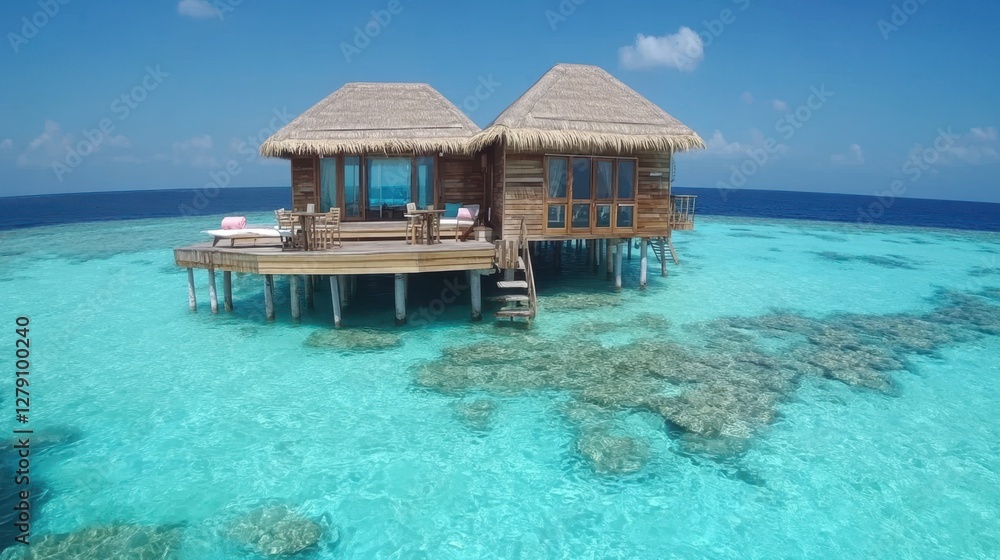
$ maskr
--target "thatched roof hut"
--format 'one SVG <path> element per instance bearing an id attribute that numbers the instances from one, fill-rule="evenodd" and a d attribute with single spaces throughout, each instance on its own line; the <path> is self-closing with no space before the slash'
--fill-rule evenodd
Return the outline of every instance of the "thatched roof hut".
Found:
<path id="1" fill-rule="evenodd" d="M 260 154 L 266 157 L 324 156 L 346 153 L 356 154 L 371 153 L 468 153 L 470 139 L 481 130 L 466 115 L 431 86 L 413 83 L 348 83 L 282 128 L 261 145 Z"/>
<path id="2" fill-rule="evenodd" d="M 706 148 L 703 140 L 691 129 L 599 67 L 587 65 L 558 64 L 541 77 L 539 81 L 509 107 L 493 123 L 472 139 L 472 148 L 477 151 L 504 139 L 509 152 L 539 152 L 548 151 L 586 153 L 674 152 Z"/>

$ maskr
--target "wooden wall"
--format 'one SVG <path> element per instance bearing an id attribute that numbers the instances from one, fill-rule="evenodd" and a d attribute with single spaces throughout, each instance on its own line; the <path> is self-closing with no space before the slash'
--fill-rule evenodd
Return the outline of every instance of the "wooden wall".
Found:
<path id="1" fill-rule="evenodd" d="M 481 158 L 477 156 L 446 155 L 439 158 L 438 178 L 440 191 L 438 205 L 443 207 L 445 203 L 479 204 L 484 212 L 486 208 L 484 174 Z"/>
<path id="2" fill-rule="evenodd" d="M 638 161 L 638 177 L 636 229 L 636 237 L 658 237 L 668 235 L 670 219 L 670 171 L 671 165 L 669 153 L 642 153 L 637 155 Z M 660 173 L 662 177 L 651 177 L 650 173 Z"/>
<path id="3" fill-rule="evenodd" d="M 502 231 L 505 238 L 515 237 L 519 235 L 522 219 L 526 224 L 529 238 L 535 239 L 543 237 L 543 223 L 545 208 L 544 199 L 544 156 L 538 155 L 507 153 L 504 169 L 504 182 L 502 211 L 503 215 Z"/>
<path id="4" fill-rule="evenodd" d="M 314 157 L 294 158 L 291 161 L 292 208 L 297 211 L 305 211 L 308 203 L 319 205 L 319 188 L 318 179 L 319 159 Z"/>
<path id="5" fill-rule="evenodd" d="M 492 199 L 491 226 L 495 232 L 499 233 L 503 231 L 504 201 L 505 191 L 504 187 L 506 158 L 505 155 L 505 150 L 502 143 L 494 146 L 490 151 L 490 169 L 492 182 L 491 197 Z"/>

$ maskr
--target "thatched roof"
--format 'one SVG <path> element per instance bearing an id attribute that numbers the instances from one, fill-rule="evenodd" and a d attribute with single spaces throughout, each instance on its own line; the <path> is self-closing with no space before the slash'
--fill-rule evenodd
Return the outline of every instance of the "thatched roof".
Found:
<path id="1" fill-rule="evenodd" d="M 287 157 L 309 155 L 333 155 L 343 153 L 430 153 L 435 152 L 468 153 L 469 139 L 481 130 L 465 114 L 429 85 L 408 83 L 349 83 L 344 86 L 305 112 L 273 135 L 261 145 L 260 154 L 266 157 Z"/>
<path id="2" fill-rule="evenodd" d="M 599 67 L 586 65 L 557 64 L 472 141 L 473 150 L 478 150 L 504 139 L 509 150 L 517 152 L 534 152 L 549 151 L 587 153 L 632 153 L 642 151 L 679 151 L 705 148 L 705 144 L 695 132 Z"/>

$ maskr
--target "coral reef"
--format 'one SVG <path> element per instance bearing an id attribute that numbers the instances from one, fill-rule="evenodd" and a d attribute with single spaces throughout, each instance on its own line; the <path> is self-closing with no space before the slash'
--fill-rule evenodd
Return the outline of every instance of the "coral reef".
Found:
<path id="1" fill-rule="evenodd" d="M 596 472 L 602 474 L 625 474 L 637 472 L 642 469 L 649 459 L 649 443 L 632 437 L 617 435 L 604 425 L 583 430 L 576 441 L 576 449 L 587 461 Z"/>
<path id="2" fill-rule="evenodd" d="M 323 535 L 323 529 L 318 523 L 301 516 L 285 506 L 271 506 L 254 510 L 232 523 L 226 532 L 229 538 L 245 547 L 258 553 L 269 556 L 294 554 L 316 545 Z"/>
<path id="3" fill-rule="evenodd" d="M 309 347 L 334 349 L 346 352 L 368 352 L 385 350 L 397 347 L 402 344 L 402 337 L 398 334 L 374 329 L 358 328 L 346 329 L 322 330 L 313 333 L 305 340 L 304 344 Z"/>
<path id="4" fill-rule="evenodd" d="M 179 558 L 178 553 L 181 531 L 180 527 L 161 527 L 116 525 L 114 526 L 92 527 L 71 533 L 46 535 L 33 538 L 30 546 L 26 547 L 20 546 L 7 549 L 0 557 L 4 560 L 63 560 L 68 559 L 83 560 L 132 559 L 164 559 Z"/>

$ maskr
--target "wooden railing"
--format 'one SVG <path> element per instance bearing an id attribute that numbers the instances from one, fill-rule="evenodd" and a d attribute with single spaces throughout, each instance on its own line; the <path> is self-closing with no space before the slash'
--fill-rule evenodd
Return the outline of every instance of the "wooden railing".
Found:
<path id="1" fill-rule="evenodd" d="M 694 229 L 695 204 L 697 196 L 691 195 L 671 195 L 670 202 L 671 229 L 680 230 L 690 230 Z"/>

